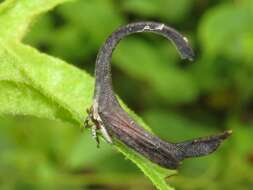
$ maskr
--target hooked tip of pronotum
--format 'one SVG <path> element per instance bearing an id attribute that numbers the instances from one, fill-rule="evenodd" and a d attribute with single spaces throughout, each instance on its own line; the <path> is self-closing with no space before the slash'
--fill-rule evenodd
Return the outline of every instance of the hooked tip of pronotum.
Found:
<path id="1" fill-rule="evenodd" d="M 182 55 L 181 57 L 183 57 L 181 58 L 185 60 L 186 59 L 190 61 L 190 62 L 194 61 L 195 55 L 192 50 L 191 52 L 186 55 Z"/>
<path id="2" fill-rule="evenodd" d="M 183 36 L 182 38 L 185 43 L 184 44 L 181 48 L 182 48 L 180 51 L 182 55 L 183 60 L 184 59 L 188 59 L 189 61 L 193 61 L 195 57 L 195 54 L 190 45 L 189 46 L 189 41 L 187 37 Z"/>
<path id="3" fill-rule="evenodd" d="M 188 60 L 192 62 L 193 60 L 194 62 L 195 55 L 194 51 L 190 48 L 192 47 L 189 47 L 188 50 L 187 55 L 186 55 Z"/>
<path id="4" fill-rule="evenodd" d="M 181 58 L 184 59 L 186 59 L 192 62 L 193 60 L 194 62 L 195 54 L 191 47 L 189 46 L 185 46 L 183 47 L 181 48 L 183 49 L 180 49 Z"/>

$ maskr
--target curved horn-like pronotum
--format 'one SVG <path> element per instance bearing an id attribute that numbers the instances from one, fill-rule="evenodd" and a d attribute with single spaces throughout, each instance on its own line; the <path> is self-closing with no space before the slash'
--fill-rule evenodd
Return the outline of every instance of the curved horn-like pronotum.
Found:
<path id="1" fill-rule="evenodd" d="M 96 130 L 99 130 L 108 142 L 112 143 L 114 139 L 122 142 L 126 145 L 155 163 L 163 167 L 171 169 L 177 168 L 182 160 L 186 158 L 208 155 L 217 149 L 221 142 L 227 138 L 231 133 L 231 131 L 226 131 L 223 133 L 213 136 L 205 137 L 179 143 L 173 143 L 167 142 L 148 132 L 138 125 L 121 107 L 116 97 L 112 87 L 111 70 L 111 57 L 114 49 L 121 39 L 133 33 L 152 32 L 163 36 L 171 41 L 176 47 L 183 59 L 193 60 L 194 54 L 188 43 L 187 39 L 180 34 L 175 30 L 163 24 L 154 22 L 139 22 L 129 24 L 120 28 L 111 34 L 103 45 L 99 51 L 96 62 L 95 74 L 96 80 L 93 106 L 91 107 L 89 117 L 93 121 L 94 125 L 92 128 L 93 134 L 98 141 L 96 134 Z"/>

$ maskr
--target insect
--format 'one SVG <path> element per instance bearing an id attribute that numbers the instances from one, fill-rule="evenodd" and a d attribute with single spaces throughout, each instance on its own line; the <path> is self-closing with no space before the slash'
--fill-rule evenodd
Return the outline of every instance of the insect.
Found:
<path id="1" fill-rule="evenodd" d="M 121 27 L 110 35 L 100 49 L 96 59 L 95 76 L 95 90 L 93 100 L 93 104 L 88 111 L 88 116 L 85 122 L 85 126 L 89 126 L 91 120 L 93 124 L 92 129 L 93 136 L 97 141 L 98 146 L 99 144 L 99 139 L 96 133 L 99 131 L 108 143 L 112 143 L 116 140 L 118 140 L 153 162 L 163 167 L 171 169 L 176 169 L 185 158 L 196 157 L 207 155 L 215 151 L 219 146 L 222 141 L 229 137 L 232 131 L 227 131 L 213 136 L 198 138 L 193 140 L 176 143 L 167 142 L 148 132 L 141 127 L 129 116 L 127 112 L 123 110 L 118 101 L 112 87 L 111 68 L 111 57 L 115 48 L 121 39 L 133 33 L 152 32 L 163 36 L 171 41 L 176 47 L 180 54 L 182 59 L 193 60 L 194 54 L 186 38 L 179 34 L 176 30 L 161 23 L 151 22 L 136 22 Z"/>

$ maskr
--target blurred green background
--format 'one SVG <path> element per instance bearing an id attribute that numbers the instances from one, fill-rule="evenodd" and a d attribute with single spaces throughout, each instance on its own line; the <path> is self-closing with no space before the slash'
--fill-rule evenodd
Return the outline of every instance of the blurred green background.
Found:
<path id="1" fill-rule="evenodd" d="M 99 48 L 107 36 L 119 26 L 134 21 L 149 20 L 163 22 L 175 28 L 188 37 L 196 53 L 194 64 L 182 61 L 172 44 L 163 38 L 152 34 L 140 34 L 131 36 L 123 40 L 119 45 L 113 56 L 113 81 L 115 90 L 131 109 L 137 112 L 152 128 L 155 133 L 164 139 L 174 142 L 212 134 L 227 129 L 231 129 L 235 132 L 232 137 L 222 145 L 218 151 L 210 156 L 196 159 L 186 160 L 179 170 L 179 174 L 168 178 L 168 183 L 180 190 L 253 190 L 253 52 L 253 0 L 90 0 L 79 0 L 62 5 L 42 16 L 34 22 L 23 42 L 33 46 L 44 52 L 67 61 L 87 71 L 93 75 L 95 59 Z M 21 117 L 0 117 L 0 189 L 66 189 L 99 190 L 150 190 L 155 189 L 146 177 L 129 161 L 107 144 L 102 142 L 101 148 L 97 149 L 94 141 L 88 131 L 81 133 L 78 128 L 65 124 L 35 118 Z"/>

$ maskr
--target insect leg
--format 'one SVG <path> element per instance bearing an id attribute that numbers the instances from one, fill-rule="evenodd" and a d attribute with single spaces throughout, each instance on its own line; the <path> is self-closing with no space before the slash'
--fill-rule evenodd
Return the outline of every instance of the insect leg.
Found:
<path id="1" fill-rule="evenodd" d="M 97 146 L 98 149 L 100 144 L 99 138 L 97 134 L 98 127 L 95 125 L 94 124 L 91 128 L 92 136 L 92 137 L 96 140 Z"/>

